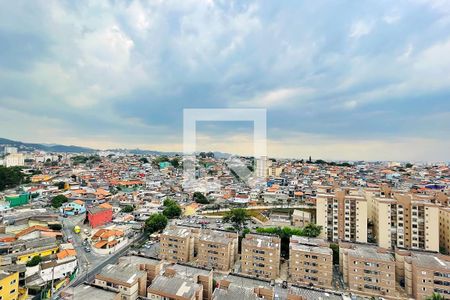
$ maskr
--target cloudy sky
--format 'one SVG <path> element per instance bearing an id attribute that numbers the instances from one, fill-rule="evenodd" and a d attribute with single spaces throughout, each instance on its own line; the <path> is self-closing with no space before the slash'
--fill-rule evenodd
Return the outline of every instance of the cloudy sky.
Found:
<path id="1" fill-rule="evenodd" d="M 268 155 L 278 157 L 313 157 L 326 159 L 411 160 L 450 161 L 450 0 L 299 1 L 202 1 L 198 0 L 168 1 L 18 1 L 1 1 L 0 8 L 0 137 L 32 142 L 73 144 L 98 148 L 122 147 L 161 150 L 182 150 L 183 108 L 267 108 Z M 249 154 L 252 150 L 252 124 L 248 122 L 204 122 L 198 126 L 198 148 Z"/>

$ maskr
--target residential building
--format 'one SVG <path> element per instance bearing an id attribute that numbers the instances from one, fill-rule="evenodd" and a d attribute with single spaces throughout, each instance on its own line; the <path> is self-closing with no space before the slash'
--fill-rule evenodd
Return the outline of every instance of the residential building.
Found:
<path id="1" fill-rule="evenodd" d="M 290 240 L 289 273 L 292 281 L 297 284 L 308 285 L 330 288 L 332 284 L 333 272 L 333 253 L 328 243 L 321 239 L 309 238 L 293 236 Z"/>
<path id="2" fill-rule="evenodd" d="M 409 296 L 413 297 L 414 299 L 423 300 L 435 293 L 442 295 L 446 299 L 450 299 L 450 256 L 446 256 L 432 253 L 418 252 L 412 252 L 404 259 L 405 265 L 405 289 Z"/>
<path id="3" fill-rule="evenodd" d="M 147 272 L 138 270 L 133 264 L 125 264 L 112 265 L 110 264 L 104 267 L 100 273 L 95 276 L 94 284 L 112 291 L 119 292 L 121 296 L 121 300 L 134 300 L 138 298 L 138 296 L 146 296 L 147 276 Z"/>
<path id="4" fill-rule="evenodd" d="M 90 208 L 87 209 L 87 218 L 91 227 L 94 228 L 105 225 L 106 224 L 112 221 L 112 207 L 111 205 L 107 203 L 103 203 L 98 206 Z"/>
<path id="5" fill-rule="evenodd" d="M 446 254 L 450 254 L 450 207 L 443 207 L 439 208 L 439 242 L 440 250 L 444 251 Z"/>
<path id="6" fill-rule="evenodd" d="M 359 195 L 359 191 L 355 189 L 335 189 L 331 187 L 322 187 L 317 189 L 316 202 L 316 224 L 322 226 L 322 231 L 320 237 L 336 242 L 340 240 L 344 241 L 367 243 L 367 203 L 365 197 Z"/>
<path id="7" fill-rule="evenodd" d="M 203 286 L 193 281 L 188 280 L 177 276 L 172 272 L 169 272 L 164 275 L 158 276 L 155 278 L 151 284 L 147 289 L 147 298 L 152 299 L 166 299 L 189 300 L 203 300 Z"/>
<path id="8" fill-rule="evenodd" d="M 270 279 L 274 279 L 279 276 L 280 268 L 280 261 L 281 241 L 279 237 L 254 234 L 247 234 L 245 238 L 242 240 L 241 261 L 241 269 L 244 274 Z"/>
<path id="9" fill-rule="evenodd" d="M 72 287 L 67 289 L 64 289 L 61 293 L 61 298 L 64 300 L 87 299 L 104 300 L 121 300 L 121 294 L 117 292 L 108 290 L 94 285 L 82 284 L 76 287 Z"/>
<path id="10" fill-rule="evenodd" d="M 3 162 L 4 160 L 4 165 L 5 167 L 24 166 L 25 164 L 25 158 L 23 154 L 21 153 L 10 153 L 5 156 Z"/>
<path id="11" fill-rule="evenodd" d="M 68 203 L 62 206 L 60 210 L 63 215 L 73 216 L 74 215 L 82 214 L 86 212 L 86 209 L 84 201 L 80 200 L 75 200 L 73 201 Z"/>
<path id="12" fill-rule="evenodd" d="M 408 249 L 413 249 L 439 252 L 439 222 L 443 223 L 442 219 L 446 214 L 440 214 L 438 205 L 429 201 L 416 199 L 412 194 L 406 193 L 393 193 L 392 198 L 382 197 L 372 197 L 373 234 L 375 239 L 380 247 L 387 248 L 392 248 L 396 247 Z M 441 237 L 441 242 L 444 237 Z"/>
<path id="13" fill-rule="evenodd" d="M 160 250 L 159 257 L 163 259 L 167 260 L 171 262 L 187 262 L 191 261 L 194 257 L 194 248 L 195 238 L 193 232 L 191 228 L 174 226 L 168 228 L 161 234 L 160 239 Z"/>
<path id="14" fill-rule="evenodd" d="M 383 296 L 387 295 L 396 296 L 395 260 L 393 255 L 385 249 L 373 246 L 364 245 L 358 244 L 340 243 L 340 266 L 344 281 L 350 291 L 360 294 L 370 296 Z"/>
<path id="15" fill-rule="evenodd" d="M 198 247 L 197 262 L 199 266 L 216 269 L 222 271 L 227 271 L 232 268 L 237 258 L 238 252 L 238 237 L 237 233 L 233 233 L 220 231 L 203 230 L 201 233 L 198 240 Z"/>
<path id="16" fill-rule="evenodd" d="M 3 300 L 17 300 L 19 296 L 19 273 L 17 272 L 9 272 L 4 270 L 0 270 L 0 299 Z"/>

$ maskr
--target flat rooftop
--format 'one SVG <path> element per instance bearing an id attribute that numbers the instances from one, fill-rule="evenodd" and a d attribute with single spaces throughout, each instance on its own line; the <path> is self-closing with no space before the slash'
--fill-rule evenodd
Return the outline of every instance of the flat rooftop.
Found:
<path id="1" fill-rule="evenodd" d="M 102 270 L 97 276 L 101 275 L 100 276 L 132 285 L 137 281 L 139 277 L 143 276 L 146 272 L 138 270 L 135 266 L 136 265 L 123 263 L 118 265 L 109 264 L 105 266 Z"/>
<path id="2" fill-rule="evenodd" d="M 82 300 L 83 299 L 108 300 L 114 299 L 118 293 L 111 291 L 104 290 L 104 289 L 88 285 L 82 284 L 78 286 L 65 292 L 69 295 L 72 295 L 70 299 L 74 299 L 74 300 L 78 299 Z"/>
<path id="3" fill-rule="evenodd" d="M 148 288 L 148 292 L 151 288 L 151 290 L 159 291 L 163 292 L 180 297 L 191 299 L 196 291 L 200 288 L 200 285 L 188 280 L 179 277 L 157 276 L 153 281 L 151 285 Z"/>
<path id="4" fill-rule="evenodd" d="M 280 240 L 278 237 L 274 236 L 268 236 L 253 234 L 247 234 L 247 235 L 242 241 L 242 245 L 249 246 L 264 248 L 279 248 L 280 246 Z"/>

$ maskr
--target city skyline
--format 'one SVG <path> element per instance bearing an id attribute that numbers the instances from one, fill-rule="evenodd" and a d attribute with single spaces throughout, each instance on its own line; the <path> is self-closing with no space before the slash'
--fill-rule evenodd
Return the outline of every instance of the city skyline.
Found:
<path id="1" fill-rule="evenodd" d="M 406 1 L 373 1 L 366 3 L 321 1 L 314 3 L 291 1 L 281 3 L 248 1 L 230 2 L 211 1 L 99 2 L 82 3 L 62 2 L 6 2 L 1 4 L 0 17 L 0 114 L 0 137 L 28 142 L 70 144 L 98 149 L 129 148 L 163 151 L 182 151 L 182 115 L 185 108 L 267 108 L 268 155 L 272 157 L 313 157 L 330 160 L 449 161 L 450 137 L 450 59 L 450 38 L 449 34 L 450 6 L 447 1 Z M 209 150 L 240 154 L 251 154 L 251 127 L 248 123 L 225 124 L 208 123 L 200 126 L 198 144 L 209 146 Z"/>

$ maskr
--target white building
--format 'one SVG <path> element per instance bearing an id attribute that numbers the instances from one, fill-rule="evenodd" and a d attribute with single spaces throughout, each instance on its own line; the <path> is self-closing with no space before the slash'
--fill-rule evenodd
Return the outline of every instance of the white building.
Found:
<path id="1" fill-rule="evenodd" d="M 5 156 L 4 161 L 4 166 L 7 167 L 22 166 L 25 164 L 24 159 L 24 155 L 21 153 L 13 153 Z"/>

